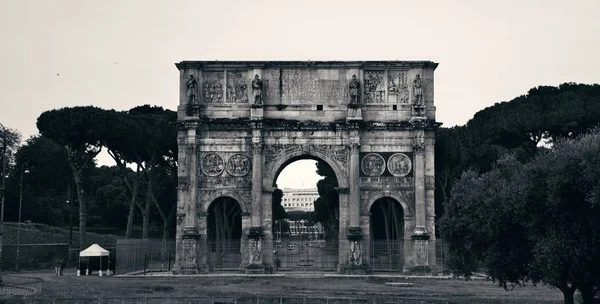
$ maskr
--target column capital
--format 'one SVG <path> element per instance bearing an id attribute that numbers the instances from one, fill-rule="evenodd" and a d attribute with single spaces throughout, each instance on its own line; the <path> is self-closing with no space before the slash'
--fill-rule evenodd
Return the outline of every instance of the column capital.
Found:
<path id="1" fill-rule="evenodd" d="M 421 134 L 413 137 L 413 148 L 414 152 L 420 154 L 424 152 L 425 150 L 425 136 L 422 134 Z"/>
<path id="2" fill-rule="evenodd" d="M 263 193 L 273 193 L 277 188 L 278 187 L 263 187 Z"/>
<path id="3" fill-rule="evenodd" d="M 252 143 L 253 153 L 263 154 L 262 153 L 264 147 L 264 144 L 261 142 L 254 142 Z"/>
<path id="4" fill-rule="evenodd" d="M 335 187 L 334 189 L 340 194 L 349 194 L 350 192 L 350 188 L 348 187 Z"/>
<path id="5" fill-rule="evenodd" d="M 350 151 L 353 153 L 355 153 L 359 152 L 360 144 L 361 143 L 355 142 L 349 144 Z"/>
<path id="6" fill-rule="evenodd" d="M 187 151 L 188 155 L 193 155 L 195 150 L 196 150 L 197 144 L 195 143 L 187 143 L 185 144 L 185 148 Z"/>
<path id="7" fill-rule="evenodd" d="M 265 235 L 262 227 L 251 227 L 248 234 L 248 238 L 253 239 L 261 238 Z"/>

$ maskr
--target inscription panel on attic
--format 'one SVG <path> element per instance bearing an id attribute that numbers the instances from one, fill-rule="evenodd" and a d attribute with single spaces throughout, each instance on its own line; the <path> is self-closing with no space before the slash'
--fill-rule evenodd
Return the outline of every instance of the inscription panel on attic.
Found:
<path id="1" fill-rule="evenodd" d="M 282 71 L 283 104 L 295 104 L 299 103 L 308 104 L 343 104 L 347 103 L 348 93 L 348 82 L 345 70 L 320 70 L 298 69 L 286 69 Z"/>

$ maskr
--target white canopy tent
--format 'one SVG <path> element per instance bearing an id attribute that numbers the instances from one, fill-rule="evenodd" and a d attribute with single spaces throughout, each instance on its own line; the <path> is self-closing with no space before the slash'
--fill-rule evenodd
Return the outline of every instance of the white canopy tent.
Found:
<path id="1" fill-rule="evenodd" d="M 102 257 L 108 257 L 109 255 L 109 251 L 103 248 L 97 244 L 92 244 L 91 246 L 86 249 L 82 251 L 81 250 L 79 256 L 79 260 L 78 267 L 80 264 L 81 258 L 87 258 L 87 263 L 85 264 L 89 266 L 89 259 L 91 257 L 100 257 L 100 260 L 99 275 L 102 276 Z M 90 274 L 89 273 L 89 267 L 86 266 L 86 275 Z M 80 275 L 80 269 L 77 270 L 77 275 Z M 107 265 L 107 274 L 109 270 L 109 265 Z M 108 259 L 108 263 L 110 263 L 110 259 Z"/>

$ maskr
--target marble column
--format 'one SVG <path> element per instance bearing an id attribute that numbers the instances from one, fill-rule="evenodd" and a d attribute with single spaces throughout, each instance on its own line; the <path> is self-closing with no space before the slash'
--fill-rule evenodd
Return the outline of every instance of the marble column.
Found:
<path id="1" fill-rule="evenodd" d="M 252 201 L 251 222 L 252 226 L 249 231 L 248 236 L 249 241 L 248 260 L 249 262 L 246 268 L 247 273 L 264 273 L 263 258 L 263 240 L 265 235 L 263 230 L 261 218 L 262 212 L 263 180 L 263 170 L 262 151 L 263 147 L 262 138 L 262 124 L 257 121 L 252 124 L 253 129 L 252 142 L 253 153 L 252 166 Z M 253 117 L 256 121 L 261 118 Z"/>
<path id="2" fill-rule="evenodd" d="M 359 143 L 352 143 L 350 147 L 350 164 L 348 169 L 349 173 L 349 192 L 350 197 L 349 200 L 349 227 L 360 227 L 360 200 L 359 177 L 360 164 L 359 161 Z"/>
<path id="3" fill-rule="evenodd" d="M 179 273 L 184 274 L 193 274 L 198 273 L 198 240 L 200 236 L 198 232 L 197 221 L 198 221 L 197 214 L 197 158 L 196 133 L 198 126 L 197 122 L 186 121 L 187 132 L 185 140 L 185 151 L 186 157 L 185 162 L 185 166 L 187 187 L 187 193 L 182 193 L 183 203 L 183 226 L 181 238 L 181 244 L 177 253 L 179 256 L 177 260 L 179 263 L 176 268 Z"/>
<path id="4" fill-rule="evenodd" d="M 415 160 L 414 168 L 415 188 L 415 229 L 413 232 L 412 236 L 414 260 L 414 270 L 419 271 L 427 271 L 429 264 L 429 241 L 430 236 L 427 227 L 427 216 L 426 212 L 427 208 L 425 184 L 425 139 L 423 131 L 418 131 L 413 142 L 413 148 Z"/>
<path id="5" fill-rule="evenodd" d="M 359 154 L 359 140 L 357 130 L 353 130 L 352 134 L 350 150 L 349 175 L 349 224 L 347 236 L 348 242 L 347 253 L 348 251 L 348 266 L 345 271 L 347 273 L 364 273 L 362 241 L 363 243 L 363 233 L 360 224 L 360 199 L 359 176 L 360 165 Z"/>

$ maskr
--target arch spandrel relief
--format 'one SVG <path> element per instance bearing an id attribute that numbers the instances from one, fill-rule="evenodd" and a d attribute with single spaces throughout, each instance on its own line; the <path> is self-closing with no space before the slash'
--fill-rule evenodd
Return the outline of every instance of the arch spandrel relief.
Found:
<path id="1" fill-rule="evenodd" d="M 278 144 L 272 145 L 266 144 L 264 148 L 264 154 L 265 158 L 264 160 L 265 168 L 269 168 L 280 159 L 293 152 L 301 152 L 311 156 L 311 151 L 323 154 L 327 156 L 341 166 L 340 168 L 345 168 L 348 161 L 349 151 L 348 147 L 344 145 L 310 145 L 288 144 Z"/>
<path id="2" fill-rule="evenodd" d="M 207 211 L 210 204 L 220 197 L 230 197 L 234 199 L 239 203 L 243 213 L 248 214 L 250 213 L 252 208 L 251 205 L 252 200 L 251 197 L 251 191 L 249 190 L 218 189 L 214 189 L 210 190 L 200 190 L 197 196 L 197 201 L 200 205 L 201 208 L 197 208 L 197 212 L 200 214 L 206 214 Z"/>
<path id="3" fill-rule="evenodd" d="M 414 208 L 414 190 L 409 189 L 402 191 L 380 190 L 371 190 L 361 191 L 360 198 L 360 213 L 362 216 L 366 216 L 370 215 L 370 209 L 373 203 L 377 200 L 384 197 L 390 197 L 398 201 L 402 206 L 404 213 L 404 217 L 409 217 L 413 216 Z"/>

